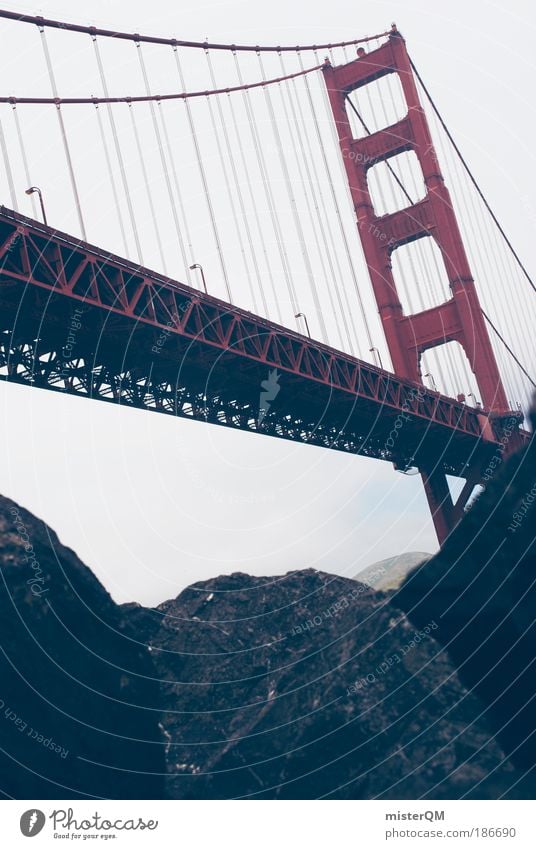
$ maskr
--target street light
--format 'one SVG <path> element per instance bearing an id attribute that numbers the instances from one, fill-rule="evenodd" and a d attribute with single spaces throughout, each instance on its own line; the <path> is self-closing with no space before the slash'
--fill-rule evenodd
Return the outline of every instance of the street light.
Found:
<path id="1" fill-rule="evenodd" d="M 295 316 L 296 319 L 301 317 L 304 321 L 309 338 L 311 338 L 311 335 L 306 315 L 302 312 L 298 312 Z"/>
<path id="2" fill-rule="evenodd" d="M 437 392 L 438 391 L 436 383 L 432 373 L 429 372 L 424 375 L 425 378 L 429 378 L 432 385 L 432 389 Z"/>
<path id="3" fill-rule="evenodd" d="M 368 350 L 372 353 L 375 352 L 377 356 L 379 362 L 379 366 L 383 369 L 382 358 L 381 360 L 381 355 L 378 348 L 375 345 Z"/>
<path id="4" fill-rule="evenodd" d="M 476 397 L 473 393 L 468 393 L 467 395 L 468 399 L 469 397 L 473 398 L 474 403 L 476 408 L 480 408 L 481 407 L 481 403 Z"/>
<path id="5" fill-rule="evenodd" d="M 42 195 L 40 188 L 36 186 L 32 186 L 25 190 L 26 195 L 30 195 L 36 192 L 38 195 L 42 214 L 44 225 L 48 226 Z"/>
<path id="6" fill-rule="evenodd" d="M 191 271 L 192 270 L 198 269 L 200 271 L 203 285 L 205 293 L 208 295 L 208 291 L 204 272 L 202 265 L 198 263 L 194 263 L 189 267 Z"/>

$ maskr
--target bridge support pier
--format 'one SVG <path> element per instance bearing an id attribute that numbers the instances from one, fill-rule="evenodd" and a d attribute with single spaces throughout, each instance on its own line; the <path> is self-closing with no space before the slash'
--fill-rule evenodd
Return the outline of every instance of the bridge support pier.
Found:
<path id="1" fill-rule="evenodd" d="M 482 470 L 480 464 L 473 465 L 468 471 L 465 483 L 457 499 L 453 501 L 448 482 L 447 477 L 439 462 L 434 465 L 433 463 L 419 469 L 430 509 L 435 530 L 441 546 L 463 516 L 466 505 L 475 488 L 480 483 Z"/>

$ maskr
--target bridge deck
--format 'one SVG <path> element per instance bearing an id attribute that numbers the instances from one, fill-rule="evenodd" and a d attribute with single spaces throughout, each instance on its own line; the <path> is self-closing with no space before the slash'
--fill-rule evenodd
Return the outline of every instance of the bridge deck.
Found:
<path id="1" fill-rule="evenodd" d="M 465 405 L 336 350 L 11 211 L 0 206 L 0 375 L 6 380 L 99 399 L 392 461 L 402 466 L 440 459 L 445 471 L 461 475 L 466 464 L 478 455 L 480 462 L 496 450 L 501 431 L 490 432 L 487 416 Z M 275 367 L 280 390 L 259 425 L 261 385 Z"/>

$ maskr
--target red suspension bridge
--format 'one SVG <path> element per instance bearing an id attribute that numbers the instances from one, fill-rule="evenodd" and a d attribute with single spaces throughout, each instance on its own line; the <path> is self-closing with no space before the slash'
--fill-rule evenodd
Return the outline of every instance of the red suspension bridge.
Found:
<path id="1" fill-rule="evenodd" d="M 421 472 L 440 542 L 455 525 L 476 485 L 486 479 L 504 453 L 515 449 L 525 437 L 522 411 L 534 386 L 531 375 L 535 285 L 468 167 L 408 55 L 405 42 L 396 28 L 374 37 L 332 44 L 289 47 L 215 44 L 116 32 L 2 11 L 6 29 L 32 24 L 42 44 L 43 76 L 51 91 L 5 93 L 0 99 L 0 144 L 4 167 L 2 187 L 12 202 L 0 208 L 0 375 L 6 380 L 392 461 L 399 470 Z M 76 39 L 72 57 L 99 95 L 59 93 L 52 48 L 64 51 L 67 39 Z M 133 46 L 138 89 L 128 95 L 106 71 L 107 64 L 130 66 Z M 197 62 L 203 65 L 207 87 L 187 86 L 184 70 Z M 44 202 L 29 217 L 19 212 L 20 187 L 32 189 L 25 203 Z M 447 474 L 466 480 L 456 503 L 451 497 Z M 65 221 L 76 236 L 50 226 L 52 220 Z M 171 66 L 181 90 L 168 91 Z M 151 77 L 168 84 L 155 95 Z M 167 276 L 170 263 L 181 281 Z M 146 268 L 145 257 L 162 271 Z M 110 251 L 120 243 L 124 257 Z M 156 65 L 165 50 L 164 70 Z"/>

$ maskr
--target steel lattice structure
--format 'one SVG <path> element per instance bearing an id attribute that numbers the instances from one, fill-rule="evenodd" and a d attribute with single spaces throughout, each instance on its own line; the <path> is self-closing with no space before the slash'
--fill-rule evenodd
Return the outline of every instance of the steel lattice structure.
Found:
<path id="1" fill-rule="evenodd" d="M 371 279 L 395 374 L 376 367 L 0 206 L 0 376 L 8 381 L 167 414 L 390 461 L 403 471 L 415 466 L 421 473 L 440 542 L 449 534 L 492 455 L 515 449 L 525 435 L 518 429 L 523 415 L 509 409 L 455 216 L 438 162 L 404 42 L 395 27 L 386 43 L 367 54 L 362 47 L 356 60 L 337 67 L 322 67 Z M 412 315 L 404 315 L 392 270 L 391 255 L 400 246 L 424 237 L 433 237 L 443 256 L 452 296 L 437 307 Z M 475 409 L 423 386 L 419 359 L 426 349 L 455 340 L 462 345 L 478 382 L 485 409 Z M 427 192 L 423 199 L 389 215 L 376 216 L 368 187 L 368 169 L 407 150 L 417 154 Z M 400 77 L 408 114 L 397 123 L 360 139 L 353 138 L 345 105 L 351 92 L 391 73 Z M 452 501 L 447 482 L 448 473 L 467 479 L 456 505 Z M 40 28 L 60 23 L 31 18 Z M 138 42 L 140 36 L 123 36 Z"/>
<path id="2" fill-rule="evenodd" d="M 5 380 L 145 409 L 391 461 L 399 467 L 437 465 L 444 473 L 466 476 L 468 468 L 481 469 L 499 447 L 502 420 L 492 418 L 410 380 L 403 379 L 170 279 L 166 278 L 2 207 L 0 211 L 0 373 Z M 261 387 L 272 369 L 277 369 L 280 391 L 261 421 Z"/>

